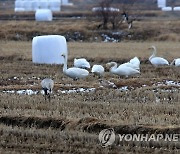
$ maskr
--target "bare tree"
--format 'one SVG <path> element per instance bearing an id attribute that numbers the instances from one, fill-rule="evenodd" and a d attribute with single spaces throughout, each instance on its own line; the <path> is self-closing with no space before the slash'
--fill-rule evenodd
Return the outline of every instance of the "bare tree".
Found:
<path id="1" fill-rule="evenodd" d="M 111 15 L 112 15 L 112 10 L 111 5 L 113 1 L 114 0 L 103 0 L 99 3 L 99 7 L 95 8 L 94 9 L 95 14 L 101 19 L 102 19 L 102 22 L 99 26 L 98 24 L 98 28 L 103 27 L 103 29 L 107 29 L 108 27 L 108 23 L 110 20 L 111 17 L 111 21 L 113 19 Z"/>
<path id="2" fill-rule="evenodd" d="M 102 0 L 104 1 L 100 2 L 100 6 L 101 8 L 100 12 L 102 17 L 103 17 L 103 28 L 106 29 L 107 29 L 108 19 L 109 21 L 109 15 L 110 13 L 108 9 L 110 6 L 112 2 L 111 0 Z"/>
<path id="3" fill-rule="evenodd" d="M 120 10 L 119 9 L 115 9 L 115 10 L 110 12 L 109 20 L 112 25 L 112 28 L 113 30 L 117 28 L 121 22 L 122 18 L 120 12 Z"/>
<path id="4" fill-rule="evenodd" d="M 121 2 L 121 9 L 120 9 L 116 7 L 112 7 L 114 1 L 112 0 L 101 0 L 100 4 L 99 2 L 99 7 L 93 8 L 93 13 L 94 11 L 97 17 L 98 15 L 98 20 L 99 18 L 101 22 L 97 27 L 98 29 L 102 27 L 104 29 L 108 29 L 108 25 L 110 24 L 112 25 L 112 29 L 116 29 L 120 26 L 123 21 L 128 24 L 129 29 L 132 28 L 132 22 L 135 20 L 131 17 L 130 19 L 128 15 L 129 9 L 129 7 L 132 7 L 134 3 L 134 0 L 120 0 Z M 131 5 L 128 5 L 129 4 Z"/>

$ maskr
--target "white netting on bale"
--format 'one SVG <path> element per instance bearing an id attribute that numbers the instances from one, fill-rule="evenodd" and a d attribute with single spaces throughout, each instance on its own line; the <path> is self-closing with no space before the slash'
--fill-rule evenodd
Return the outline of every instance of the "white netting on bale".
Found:
<path id="1" fill-rule="evenodd" d="M 62 53 L 66 53 L 67 55 L 67 45 L 66 40 L 64 36 L 56 35 L 47 35 L 45 36 L 38 36 L 33 38 L 32 45 L 32 59 L 33 63 L 46 64 L 63 64 L 64 62 L 64 60 L 62 56 L 61 55 Z"/>
<path id="2" fill-rule="evenodd" d="M 37 9 L 35 15 L 35 20 L 38 21 L 52 21 L 53 18 L 52 11 L 48 9 Z"/>

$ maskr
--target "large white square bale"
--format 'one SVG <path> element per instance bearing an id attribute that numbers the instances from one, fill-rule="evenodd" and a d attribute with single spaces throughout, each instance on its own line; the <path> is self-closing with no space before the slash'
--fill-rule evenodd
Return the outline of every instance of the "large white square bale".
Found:
<path id="1" fill-rule="evenodd" d="M 35 20 L 38 21 L 52 21 L 53 18 L 52 11 L 48 9 L 37 9 L 35 15 Z"/>
<path id="2" fill-rule="evenodd" d="M 62 56 L 61 57 L 62 53 L 66 53 L 67 55 L 67 45 L 66 40 L 64 36 L 56 35 L 47 35 L 43 36 L 37 36 L 33 38 L 32 45 L 32 59 L 33 63 L 46 64 L 63 64 L 64 62 L 64 60 Z"/>

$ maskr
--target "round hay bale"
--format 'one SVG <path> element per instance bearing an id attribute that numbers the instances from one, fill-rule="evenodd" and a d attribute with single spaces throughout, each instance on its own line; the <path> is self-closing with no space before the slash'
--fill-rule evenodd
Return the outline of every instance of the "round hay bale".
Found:
<path id="1" fill-rule="evenodd" d="M 176 11 L 180 11 L 180 7 L 178 6 L 179 7 L 174 7 L 173 10 Z"/>
<path id="2" fill-rule="evenodd" d="M 64 62 L 64 60 L 62 56 L 61 57 L 62 53 L 68 54 L 67 53 L 67 45 L 66 40 L 64 36 L 56 35 L 46 35 L 44 36 L 37 36 L 33 38 L 32 45 L 32 59 L 33 63 L 46 64 L 63 64 Z"/>
<path id="3" fill-rule="evenodd" d="M 37 9 L 35 15 L 35 20 L 38 21 L 52 21 L 53 17 L 52 12 L 50 9 Z"/>
<path id="4" fill-rule="evenodd" d="M 164 7 L 163 6 L 162 11 L 172 11 L 172 7 Z"/>

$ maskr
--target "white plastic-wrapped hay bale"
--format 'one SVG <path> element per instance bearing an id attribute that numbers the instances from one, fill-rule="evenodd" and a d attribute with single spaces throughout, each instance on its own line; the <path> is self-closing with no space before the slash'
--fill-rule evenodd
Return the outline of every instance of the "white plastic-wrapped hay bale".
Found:
<path id="1" fill-rule="evenodd" d="M 72 4 L 74 3 L 69 3 L 69 0 L 61 0 L 61 5 L 70 6 L 74 5 Z"/>
<path id="2" fill-rule="evenodd" d="M 49 2 L 49 9 L 53 11 L 60 11 L 61 9 L 60 10 L 61 6 L 61 1 L 59 0 L 53 0 Z"/>
<path id="3" fill-rule="evenodd" d="M 39 0 L 39 8 L 42 9 L 49 9 L 49 1 L 45 0 Z"/>
<path id="4" fill-rule="evenodd" d="M 157 3 L 158 7 L 161 8 L 166 7 L 166 0 L 158 0 Z"/>
<path id="5" fill-rule="evenodd" d="M 178 6 L 179 7 L 174 7 L 173 10 L 176 11 L 180 11 L 180 7 Z"/>
<path id="6" fill-rule="evenodd" d="M 62 64 L 64 63 L 64 59 L 63 58 L 61 55 L 62 53 L 66 53 L 67 55 L 67 45 L 66 40 L 64 36 L 56 35 L 46 35 L 44 36 L 37 36 L 33 38 L 32 45 L 32 59 L 33 63 L 46 64 Z"/>
<path id="7" fill-rule="evenodd" d="M 22 1 L 16 0 L 15 3 L 15 8 L 23 8 L 24 7 Z"/>
<path id="8" fill-rule="evenodd" d="M 33 2 L 32 0 L 32 10 L 35 11 L 40 8 L 40 6 L 39 1 L 34 0 Z"/>
<path id="9" fill-rule="evenodd" d="M 15 3 L 15 10 L 14 8 L 15 12 L 20 12 L 25 11 L 24 6 L 24 1 L 16 0 Z"/>
<path id="10" fill-rule="evenodd" d="M 164 7 L 163 6 L 162 11 L 172 11 L 172 7 Z"/>
<path id="11" fill-rule="evenodd" d="M 68 5 L 69 1 L 67 0 L 61 0 L 62 5 Z"/>
<path id="12" fill-rule="evenodd" d="M 52 21 L 53 17 L 52 12 L 50 9 L 37 9 L 35 15 L 35 20 L 38 21 Z"/>
<path id="13" fill-rule="evenodd" d="M 23 8 L 15 8 L 14 11 L 17 12 L 24 12 L 26 10 Z"/>
<path id="14" fill-rule="evenodd" d="M 24 2 L 24 10 L 27 11 L 32 11 L 33 10 L 32 7 L 32 1 L 27 0 L 25 1 Z"/>

